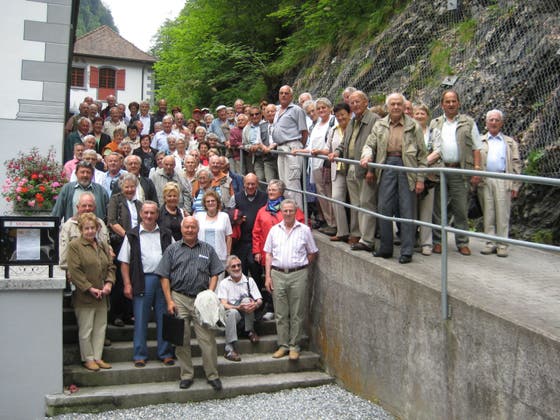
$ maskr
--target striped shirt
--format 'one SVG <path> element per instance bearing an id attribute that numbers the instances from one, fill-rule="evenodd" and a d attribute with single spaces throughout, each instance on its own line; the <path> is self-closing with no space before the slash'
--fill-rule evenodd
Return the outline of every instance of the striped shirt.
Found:
<path id="1" fill-rule="evenodd" d="M 171 290 L 187 295 L 195 296 L 200 292 L 208 289 L 209 285 L 210 277 L 215 276 L 224 271 L 224 267 L 217 255 L 212 246 L 202 241 L 198 241 L 191 247 L 182 240 L 172 244 L 165 250 L 161 260 L 155 272 L 158 276 L 170 279 Z"/>
<path id="2" fill-rule="evenodd" d="M 302 267 L 309 263 L 308 254 L 313 254 L 319 252 L 309 227 L 298 221 L 297 220 L 292 228 L 288 233 L 284 220 L 271 228 L 267 237 L 264 247 L 264 252 L 272 254 L 272 266 L 282 269 L 290 269 Z"/>

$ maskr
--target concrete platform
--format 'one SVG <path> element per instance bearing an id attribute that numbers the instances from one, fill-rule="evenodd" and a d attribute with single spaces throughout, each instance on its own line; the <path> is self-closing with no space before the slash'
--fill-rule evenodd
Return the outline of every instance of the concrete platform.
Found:
<path id="1" fill-rule="evenodd" d="M 471 238 L 472 256 L 464 257 L 457 252 L 451 234 L 449 244 L 449 282 L 448 291 L 451 319 L 442 320 L 440 304 L 440 255 L 424 256 L 415 253 L 412 264 L 400 265 L 396 258 L 385 260 L 364 252 L 351 251 L 347 244 L 329 242 L 327 236 L 316 233 L 315 237 L 320 250 L 319 262 L 314 265 L 311 288 L 311 315 L 312 349 L 319 352 L 328 372 L 334 375 L 351 391 L 379 403 L 398 417 L 422 419 L 509 418 L 560 418 L 560 259 L 558 254 L 511 246 L 509 258 L 480 255 L 484 242 Z M 399 250 L 396 246 L 393 255 L 398 256 Z"/>

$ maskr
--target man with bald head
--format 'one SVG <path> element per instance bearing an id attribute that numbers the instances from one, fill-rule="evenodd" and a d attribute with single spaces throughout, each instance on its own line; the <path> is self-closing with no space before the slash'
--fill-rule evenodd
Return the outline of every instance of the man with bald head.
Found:
<path id="1" fill-rule="evenodd" d="M 201 325 L 196 319 L 194 304 L 197 295 L 202 291 L 216 289 L 219 274 L 224 271 L 224 267 L 213 247 L 205 242 L 198 240 L 199 225 L 197 220 L 191 216 L 186 216 L 181 223 L 182 240 L 169 245 L 164 252 L 161 260 L 155 272 L 160 278 L 161 283 L 169 314 L 175 314 L 180 318 L 185 320 L 184 327 L 184 341 L 183 346 L 177 346 L 176 353 L 180 366 L 180 389 L 187 389 L 193 384 L 194 372 L 191 356 L 190 342 L 191 336 L 191 320 L 195 331 L 197 340 L 201 349 L 203 365 L 208 382 L 214 390 L 219 391 L 223 388 L 217 370 L 217 347 L 214 332 L 206 326 Z"/>
<path id="2" fill-rule="evenodd" d="M 279 106 L 275 115 L 272 133 L 273 142 L 277 145 L 277 150 L 285 153 L 279 155 L 277 160 L 279 176 L 281 180 L 285 183 L 287 188 L 302 190 L 301 180 L 303 164 L 302 157 L 296 156 L 291 154 L 292 150 L 305 148 L 307 142 L 308 134 L 305 112 L 297 105 L 292 102 L 293 98 L 293 90 L 290 86 L 286 85 L 279 89 Z M 286 191 L 286 196 L 293 198 L 296 202 L 299 208 L 303 208 L 303 202 L 301 194 L 290 191 Z"/>
<path id="3" fill-rule="evenodd" d="M 257 213 L 267 202 L 267 194 L 258 188 L 259 184 L 259 178 L 253 173 L 248 173 L 243 179 L 243 190 L 235 195 L 235 204 L 234 208 L 239 211 L 240 217 L 232 222 L 239 225 L 240 236 L 238 240 L 233 243 L 232 254 L 237 255 L 241 261 L 243 273 L 249 276 L 249 271 L 261 290 L 264 286 L 264 282 L 262 278 L 262 265 L 254 260 L 252 252 L 252 243 L 253 237 L 252 232 Z"/>
<path id="4" fill-rule="evenodd" d="M 361 166 L 367 168 L 368 163 L 374 161 L 381 164 L 419 168 L 427 166 L 427 154 L 423 138 L 423 132 L 419 125 L 405 113 L 405 97 L 399 93 L 393 93 L 387 96 L 386 103 L 388 115 L 375 123 L 373 131 L 369 136 L 363 149 L 361 159 Z M 397 171 L 392 169 L 375 169 L 375 175 L 378 186 L 378 194 L 379 212 L 383 215 L 391 217 L 397 215 L 406 219 L 415 219 L 415 212 L 416 194 L 420 194 L 424 189 L 424 178 L 422 174 L 417 173 Z M 411 262 L 416 230 L 415 225 L 411 223 L 401 223 L 401 253 L 398 263 L 405 264 Z M 390 258 L 393 253 L 393 225 L 392 221 L 380 219 L 379 223 L 380 231 L 380 248 L 373 254 L 377 257 Z"/>

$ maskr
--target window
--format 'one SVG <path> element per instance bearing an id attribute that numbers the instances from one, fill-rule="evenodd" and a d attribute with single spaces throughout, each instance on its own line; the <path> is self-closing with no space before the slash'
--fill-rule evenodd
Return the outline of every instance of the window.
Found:
<path id="1" fill-rule="evenodd" d="M 116 84 L 116 73 L 114 69 L 108 68 L 101 68 L 99 71 L 99 88 L 105 88 L 114 89 Z"/>
<path id="2" fill-rule="evenodd" d="M 71 87 L 77 87 L 81 88 L 85 87 L 85 70 L 84 68 L 76 67 L 72 67 L 71 78 Z"/>

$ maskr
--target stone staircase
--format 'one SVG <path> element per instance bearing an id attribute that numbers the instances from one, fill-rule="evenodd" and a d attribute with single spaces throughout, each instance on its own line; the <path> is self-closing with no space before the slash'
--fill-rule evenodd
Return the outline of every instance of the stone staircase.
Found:
<path id="1" fill-rule="evenodd" d="M 256 324 L 256 329 L 261 338 L 259 343 L 253 344 L 246 338 L 241 338 L 237 345 L 242 358 L 242 362 L 230 362 L 223 357 L 225 340 L 223 334 L 217 336 L 218 354 L 218 368 L 224 389 L 217 393 L 206 382 L 202 366 L 201 352 L 195 337 L 191 340 L 193 364 L 195 368 L 195 382 L 188 390 L 179 389 L 179 364 L 169 367 L 163 365 L 156 356 L 155 323 L 150 323 L 148 332 L 149 360 L 145 368 L 134 368 L 132 361 L 132 348 L 133 326 L 118 327 L 108 326 L 107 337 L 112 341 L 112 345 L 104 348 L 103 359 L 112 364 L 113 369 L 90 372 L 81 366 L 74 313 L 72 309 L 64 308 L 64 345 L 64 374 L 63 381 L 65 388 L 72 384 L 80 388 L 73 394 L 52 394 L 46 396 L 46 415 L 51 416 L 65 413 L 82 412 L 95 412 L 165 403 L 181 403 L 221 398 L 229 398 L 244 394 L 277 391 L 290 388 L 316 386 L 334 382 L 334 378 L 321 371 L 319 355 L 309 351 L 303 351 L 299 361 L 294 362 L 284 358 L 274 360 L 271 356 L 276 348 L 276 330 L 274 321 L 264 321 Z"/>

